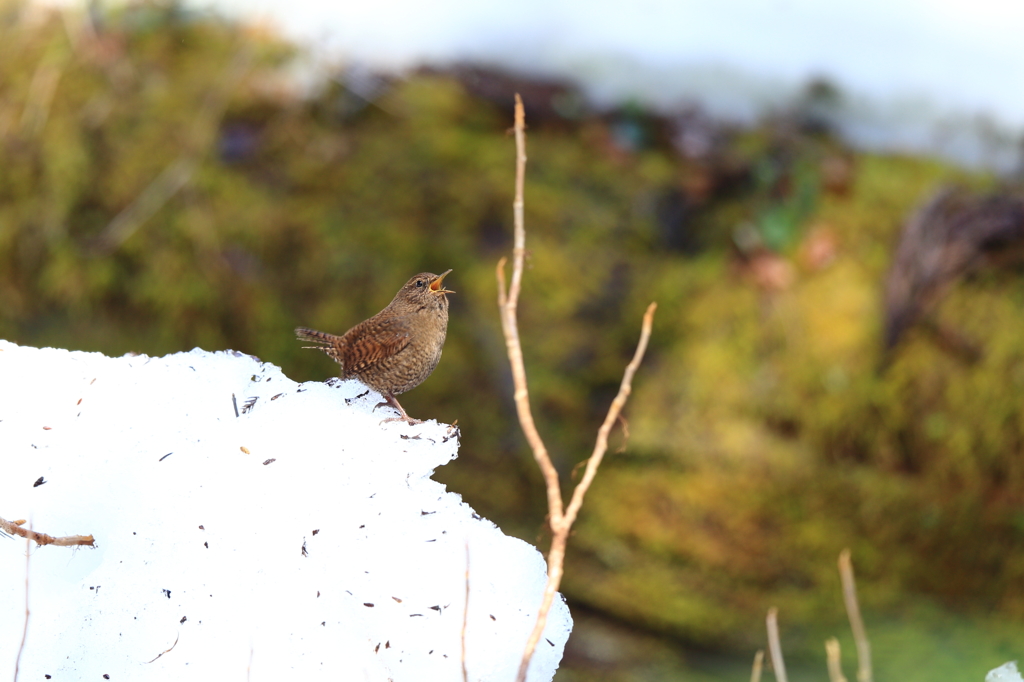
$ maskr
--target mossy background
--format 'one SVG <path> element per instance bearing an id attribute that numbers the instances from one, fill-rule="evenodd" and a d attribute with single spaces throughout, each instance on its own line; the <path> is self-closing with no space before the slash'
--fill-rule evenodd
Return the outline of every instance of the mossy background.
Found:
<path id="1" fill-rule="evenodd" d="M 850 678 L 854 669 L 836 568 L 839 550 L 851 547 L 879 680 L 982 679 L 987 670 L 1021 655 L 1024 570 L 1024 279 L 1017 270 L 986 270 L 956 284 L 935 315 L 984 347 L 981 361 L 967 364 L 914 328 L 882 371 L 881 290 L 900 225 L 913 207 L 944 181 L 990 190 L 996 181 L 931 160 L 848 151 L 825 132 L 776 120 L 723 135 L 711 157 L 688 160 L 672 147 L 667 121 L 636 107 L 558 117 L 526 98 L 530 150 L 525 196 L 529 257 L 519 314 L 534 407 L 566 486 L 591 443 L 634 347 L 646 303 L 660 303 L 652 343 L 627 409 L 629 443 L 618 432 L 572 536 L 564 591 L 579 621 L 559 680 L 745 679 L 754 650 L 763 647 L 764 613 L 778 605 L 793 680 L 824 678 L 823 638 L 839 634 Z M 411 415 L 460 423 L 461 457 L 436 475 L 510 534 L 545 544 L 543 485 L 517 425 L 496 309 L 495 261 L 510 250 L 514 144 L 509 136 L 512 90 L 496 105 L 451 73 L 427 72 L 384 82 L 372 103 L 355 95 L 341 75 L 300 93 L 290 70 L 302 51 L 265 32 L 164 4 L 97 10 L 90 24 L 21 2 L 0 0 L 0 336 L 25 345 L 159 355 L 193 348 L 234 348 L 279 365 L 296 380 L 321 380 L 337 372 L 331 360 L 300 348 L 291 331 L 298 324 L 340 332 L 383 307 L 411 273 L 453 268 L 450 328 L 443 361 L 428 382 L 401 399 Z M 824 163 L 847 159 L 850 177 L 838 190 L 822 182 Z M 737 252 L 735 237 L 746 229 L 762 242 L 762 262 Z M 759 278 L 759 261 L 786 273 L 774 286 Z M 807 258 L 814 243 L 827 245 L 828 259 Z"/>

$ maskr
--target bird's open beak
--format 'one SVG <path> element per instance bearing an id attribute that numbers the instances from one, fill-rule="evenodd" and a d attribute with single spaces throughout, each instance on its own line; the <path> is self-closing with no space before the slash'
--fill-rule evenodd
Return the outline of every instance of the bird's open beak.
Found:
<path id="1" fill-rule="evenodd" d="M 442 294 L 451 293 L 455 293 L 454 291 L 444 288 L 442 283 L 444 278 L 453 270 L 451 268 L 437 277 L 437 279 L 430 283 L 429 287 L 432 292 Z"/>

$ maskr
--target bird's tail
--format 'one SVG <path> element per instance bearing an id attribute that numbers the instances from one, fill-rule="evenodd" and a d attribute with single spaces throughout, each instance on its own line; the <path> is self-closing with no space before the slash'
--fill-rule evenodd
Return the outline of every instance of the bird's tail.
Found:
<path id="1" fill-rule="evenodd" d="M 294 329 L 298 340 L 310 342 L 316 345 L 304 346 L 303 348 L 319 349 L 340 363 L 342 358 L 340 352 L 342 345 L 342 337 L 335 335 L 303 327 Z"/>

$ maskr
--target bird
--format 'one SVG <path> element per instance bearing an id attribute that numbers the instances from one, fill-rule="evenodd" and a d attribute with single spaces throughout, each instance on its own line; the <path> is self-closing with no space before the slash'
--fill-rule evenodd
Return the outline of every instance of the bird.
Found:
<path id="1" fill-rule="evenodd" d="M 444 287 L 443 280 L 453 270 L 449 269 L 442 274 L 420 273 L 410 278 L 382 311 L 356 325 L 340 336 L 302 327 L 295 329 L 297 339 L 315 344 L 304 347 L 323 351 L 341 366 L 340 375 L 343 379 L 356 378 L 371 389 L 380 393 L 385 400 L 373 408 L 389 405 L 398 410 L 399 416 L 381 422 L 400 421 L 418 425 L 422 421 L 411 418 L 395 397 L 416 387 L 429 377 L 439 362 L 446 337 L 449 303 L 446 295 L 455 292 Z"/>

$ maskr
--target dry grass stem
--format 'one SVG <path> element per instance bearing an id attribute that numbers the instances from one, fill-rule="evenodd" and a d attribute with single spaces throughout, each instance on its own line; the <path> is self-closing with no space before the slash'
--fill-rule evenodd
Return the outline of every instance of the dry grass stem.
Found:
<path id="1" fill-rule="evenodd" d="M 750 682 L 760 682 L 762 676 L 764 652 L 763 650 L 758 650 L 755 655 L 752 666 Z"/>
<path id="2" fill-rule="evenodd" d="M 92 535 L 79 535 L 60 537 L 54 537 L 22 527 L 22 522 L 10 522 L 0 517 L 0 531 L 34 541 L 37 545 L 74 546 L 82 545 L 87 546 L 94 546 L 94 539 Z"/>
<path id="3" fill-rule="evenodd" d="M 771 664 L 775 673 L 776 679 L 780 682 L 787 682 L 787 678 L 783 656 L 780 641 L 777 620 L 777 608 L 773 607 L 768 611 L 766 620 Z"/>
<path id="4" fill-rule="evenodd" d="M 850 553 L 850 549 L 844 549 L 840 554 L 838 562 L 842 585 L 843 595 L 857 651 L 858 663 L 857 682 L 872 682 L 873 677 L 870 646 L 859 607 Z"/>
<path id="5" fill-rule="evenodd" d="M 514 383 L 514 399 L 520 424 L 544 478 L 549 508 L 548 520 L 553 534 L 548 555 L 548 578 L 536 623 L 526 644 L 516 682 L 525 682 L 529 664 L 547 622 L 547 617 L 563 575 L 566 543 L 571 528 L 608 446 L 608 436 L 631 392 L 631 383 L 648 345 L 656 304 L 649 305 L 643 319 L 641 335 L 634 357 L 626 368 L 619 390 L 598 433 L 593 452 L 587 461 L 583 477 L 575 489 L 568 505 L 564 506 L 558 474 L 535 424 L 530 407 L 526 376 L 517 321 L 517 309 L 525 257 L 525 231 L 523 213 L 523 193 L 526 161 L 525 138 L 525 115 L 521 99 L 517 93 L 515 107 L 516 174 L 515 178 L 513 271 L 507 290 L 504 270 L 507 259 L 500 259 L 496 269 L 500 316 Z"/>
<path id="6" fill-rule="evenodd" d="M 830 682 L 848 682 L 842 672 L 841 665 L 841 648 L 838 640 L 834 637 L 829 639 L 825 642 L 825 646 L 827 659 L 827 664 Z"/>
<path id="7" fill-rule="evenodd" d="M 146 663 L 152 663 L 157 660 L 165 654 L 173 650 L 178 642 L 180 637 L 180 632 L 176 637 L 176 638 L 173 644 L 167 649 L 157 655 L 156 657 Z"/>
<path id="8" fill-rule="evenodd" d="M 29 609 L 29 565 L 31 553 L 31 546 L 28 539 L 26 539 L 25 590 L 25 612 L 23 634 L 16 658 L 14 676 L 14 682 L 17 682 L 20 665 L 20 660 L 25 644 L 27 637 L 27 632 L 30 612 Z"/>

